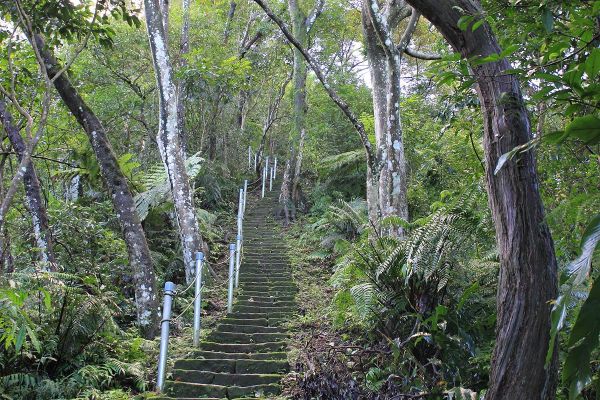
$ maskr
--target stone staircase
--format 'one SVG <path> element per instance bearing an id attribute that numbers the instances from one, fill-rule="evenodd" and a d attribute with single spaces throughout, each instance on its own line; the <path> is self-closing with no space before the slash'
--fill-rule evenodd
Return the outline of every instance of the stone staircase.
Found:
<path id="1" fill-rule="evenodd" d="M 288 333 L 281 325 L 296 312 L 295 297 L 297 289 L 292 280 L 290 267 L 282 237 L 278 230 L 279 225 L 272 216 L 277 203 L 278 191 L 268 192 L 252 209 L 249 203 L 244 223 L 244 247 L 243 260 L 240 271 L 240 281 L 232 314 L 227 315 L 193 354 L 191 359 L 180 359 L 175 362 L 171 380 L 166 382 L 164 392 L 167 398 L 186 399 L 209 399 L 262 398 L 279 394 L 281 377 L 289 370 L 286 353 Z"/>

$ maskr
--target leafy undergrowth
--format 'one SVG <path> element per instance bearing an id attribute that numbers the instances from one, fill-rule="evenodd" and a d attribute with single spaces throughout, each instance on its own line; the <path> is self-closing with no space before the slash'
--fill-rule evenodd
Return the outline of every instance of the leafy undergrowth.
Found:
<path id="1" fill-rule="evenodd" d="M 288 357 L 292 370 L 283 381 L 283 394 L 284 398 L 301 399 L 383 399 L 394 396 L 393 384 L 387 383 L 378 388 L 377 393 L 368 389 L 368 375 L 374 359 L 384 359 L 389 356 L 385 346 L 369 344 L 360 333 L 333 326 L 332 303 L 335 292 L 329 281 L 333 272 L 331 260 L 316 252 L 313 243 L 301 235 L 301 220 L 295 225 L 286 232 L 294 274 L 294 279 L 299 288 L 297 300 L 300 311 L 299 317 L 288 324 L 293 334 L 291 341 L 291 349 Z"/>

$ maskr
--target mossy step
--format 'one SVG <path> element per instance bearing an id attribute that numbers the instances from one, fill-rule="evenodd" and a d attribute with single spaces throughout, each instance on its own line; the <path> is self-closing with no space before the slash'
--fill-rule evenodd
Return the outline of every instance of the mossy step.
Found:
<path id="1" fill-rule="evenodd" d="M 254 305 L 234 304 L 234 312 L 262 313 L 270 314 L 274 312 L 288 312 L 292 313 L 297 311 L 297 307 L 293 306 L 262 306 Z"/>
<path id="2" fill-rule="evenodd" d="M 264 384 L 279 383 L 284 375 L 280 374 L 242 374 L 220 373 L 207 371 L 185 370 L 175 369 L 173 372 L 173 379 L 171 380 L 191 383 L 212 384 L 226 386 L 237 386 L 244 387 Z"/>
<path id="3" fill-rule="evenodd" d="M 221 320 L 221 322 L 227 324 L 248 325 L 278 327 L 280 323 L 284 318 L 282 317 L 265 316 L 260 318 L 238 318 L 230 314 L 229 316 Z"/>
<path id="4" fill-rule="evenodd" d="M 281 319 L 288 318 L 295 313 L 290 311 L 284 312 L 271 312 L 273 313 L 257 312 L 259 313 L 236 311 L 234 310 L 232 314 L 227 314 L 230 316 L 236 318 L 247 319 L 264 318 L 268 318 L 270 323 L 274 319 Z"/>
<path id="5" fill-rule="evenodd" d="M 287 339 L 288 335 L 285 333 L 269 333 L 260 332 L 254 333 L 232 332 L 214 332 L 209 335 L 208 339 L 213 342 L 218 343 L 261 343 L 278 342 Z"/>
<path id="6" fill-rule="evenodd" d="M 220 323 L 216 328 L 216 332 L 226 332 L 249 333 L 284 333 L 287 331 L 285 329 L 277 327 L 264 326 L 250 325 L 246 324 L 242 325 L 234 324 L 230 324 Z"/>
<path id="7" fill-rule="evenodd" d="M 254 295 L 250 295 L 245 291 L 238 293 L 237 299 L 240 301 L 253 301 L 266 303 L 271 302 L 271 303 L 276 302 L 292 302 L 295 300 L 295 296 L 292 295 L 288 296 L 272 296 Z"/>
<path id="8" fill-rule="evenodd" d="M 238 325 L 246 325 L 269 327 L 269 322 L 267 318 L 246 319 L 227 317 L 223 319 L 222 318 L 221 323 L 225 324 Z"/>
<path id="9" fill-rule="evenodd" d="M 270 271 L 241 271 L 241 275 L 240 279 L 249 280 L 261 280 L 284 281 L 290 281 L 292 278 L 292 272 L 289 270 L 278 270 L 277 269 Z"/>
<path id="10" fill-rule="evenodd" d="M 252 299 L 238 299 L 236 305 L 252 306 L 263 307 L 292 307 L 296 310 L 297 304 L 295 301 L 289 300 L 291 301 L 259 301 Z"/>
<path id="11" fill-rule="evenodd" d="M 181 359 L 175 361 L 174 369 L 203 371 L 236 374 L 267 374 L 284 373 L 290 370 L 287 360 L 266 360 L 244 359 Z"/>
<path id="12" fill-rule="evenodd" d="M 203 341 L 200 346 L 202 350 L 209 351 L 233 353 L 248 353 L 271 352 L 279 352 L 284 351 L 287 347 L 287 343 L 283 341 L 263 343 L 242 344 L 228 343 L 219 343 L 207 341 Z"/>
<path id="13" fill-rule="evenodd" d="M 289 335 L 282 333 L 261 333 L 225 332 L 214 332 L 209 335 L 209 340 L 218 343 L 238 343 L 242 344 L 247 343 L 260 343 L 281 341 L 286 339 Z"/>
<path id="14" fill-rule="evenodd" d="M 292 282 L 292 275 L 288 273 L 289 274 L 284 274 L 276 272 L 272 275 L 267 272 L 263 273 L 253 273 L 243 274 L 240 277 L 240 283 L 251 282 L 276 283 L 288 283 Z"/>
<path id="15" fill-rule="evenodd" d="M 197 359 L 244 359 L 267 360 L 285 360 L 288 354 L 284 352 L 272 352 L 250 353 L 233 353 L 214 351 L 194 351 L 191 356 Z"/>
<path id="16" fill-rule="evenodd" d="M 246 285 L 242 285 L 239 293 L 242 294 L 253 296 L 293 297 L 297 295 L 298 289 L 286 288 L 285 289 L 279 288 L 265 288 L 263 287 L 259 288 L 255 286 Z"/>
<path id="17" fill-rule="evenodd" d="M 206 398 L 203 396 L 210 396 L 213 398 L 230 398 L 258 397 L 268 395 L 275 395 L 281 393 L 281 387 L 277 384 L 267 384 L 242 387 L 234 386 L 228 387 L 219 385 L 167 381 L 165 384 L 165 394 L 179 399 L 184 398 Z"/>

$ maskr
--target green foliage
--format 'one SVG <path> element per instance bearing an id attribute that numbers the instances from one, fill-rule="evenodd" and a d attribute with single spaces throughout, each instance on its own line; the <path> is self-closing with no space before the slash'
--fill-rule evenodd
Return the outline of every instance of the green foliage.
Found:
<path id="1" fill-rule="evenodd" d="M 600 334 L 600 318 L 597 312 L 600 301 L 600 290 L 595 281 L 588 284 L 592 286 L 587 297 L 581 306 L 574 324 L 571 328 L 567 344 L 567 354 L 562 374 L 563 382 L 569 393 L 569 399 L 577 399 L 581 393 L 592 381 L 592 371 L 590 367 L 590 362 L 593 352 L 598 346 L 598 341 Z M 586 286 L 590 278 L 591 267 L 595 249 L 600 239 L 600 215 L 597 215 L 591 222 L 584 233 L 581 243 L 581 255 L 567 266 L 563 284 L 561 289 L 562 293 L 554 303 L 552 311 L 552 318 L 551 341 L 546 361 L 547 365 L 551 362 L 555 348 L 558 333 L 565 327 L 567 321 L 568 309 L 579 295 L 582 286 Z"/>
<path id="2" fill-rule="evenodd" d="M 146 354 L 140 348 L 149 346 L 130 332 L 124 332 L 118 326 L 115 318 L 123 309 L 114 301 L 118 298 L 113 291 L 107 289 L 97 275 L 89 275 L 81 279 L 74 274 L 38 272 L 34 274 L 26 273 L 15 273 L 4 276 L 2 280 L 3 289 L 0 293 L 0 329 L 3 333 L 0 342 L 4 349 L 0 357 L 0 395 L 9 398 L 33 399 L 74 398 L 89 398 L 89 394 L 117 386 L 127 386 L 134 390 L 145 390 L 147 377 L 145 368 Z"/>
<path id="3" fill-rule="evenodd" d="M 171 188 L 165 167 L 162 164 L 153 166 L 144 176 L 142 182 L 144 191 L 133 197 L 136 204 L 136 211 L 142 221 L 146 218 L 150 210 L 166 202 L 170 198 Z M 204 160 L 197 153 L 187 158 L 185 164 L 186 170 L 190 179 L 194 179 L 200 172 L 201 168 L 201 164 Z"/>

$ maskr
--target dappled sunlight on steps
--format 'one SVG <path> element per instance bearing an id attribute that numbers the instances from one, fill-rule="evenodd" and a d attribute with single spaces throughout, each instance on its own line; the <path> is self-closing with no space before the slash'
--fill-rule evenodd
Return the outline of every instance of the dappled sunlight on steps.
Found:
<path id="1" fill-rule="evenodd" d="M 190 359 L 182 359 L 175 362 L 171 379 L 165 383 L 164 395 L 160 399 L 225 399 L 267 397 L 281 393 L 280 380 L 289 369 L 286 352 L 288 333 L 281 325 L 297 312 L 295 297 L 297 288 L 292 280 L 290 267 L 283 240 L 277 229 L 278 223 L 273 220 L 272 215 L 277 203 L 277 192 L 267 192 L 264 199 L 259 200 L 254 209 L 249 207 L 244 222 L 244 256 L 240 272 L 240 285 L 233 310 L 200 345 L 200 349 L 192 353 Z"/>

